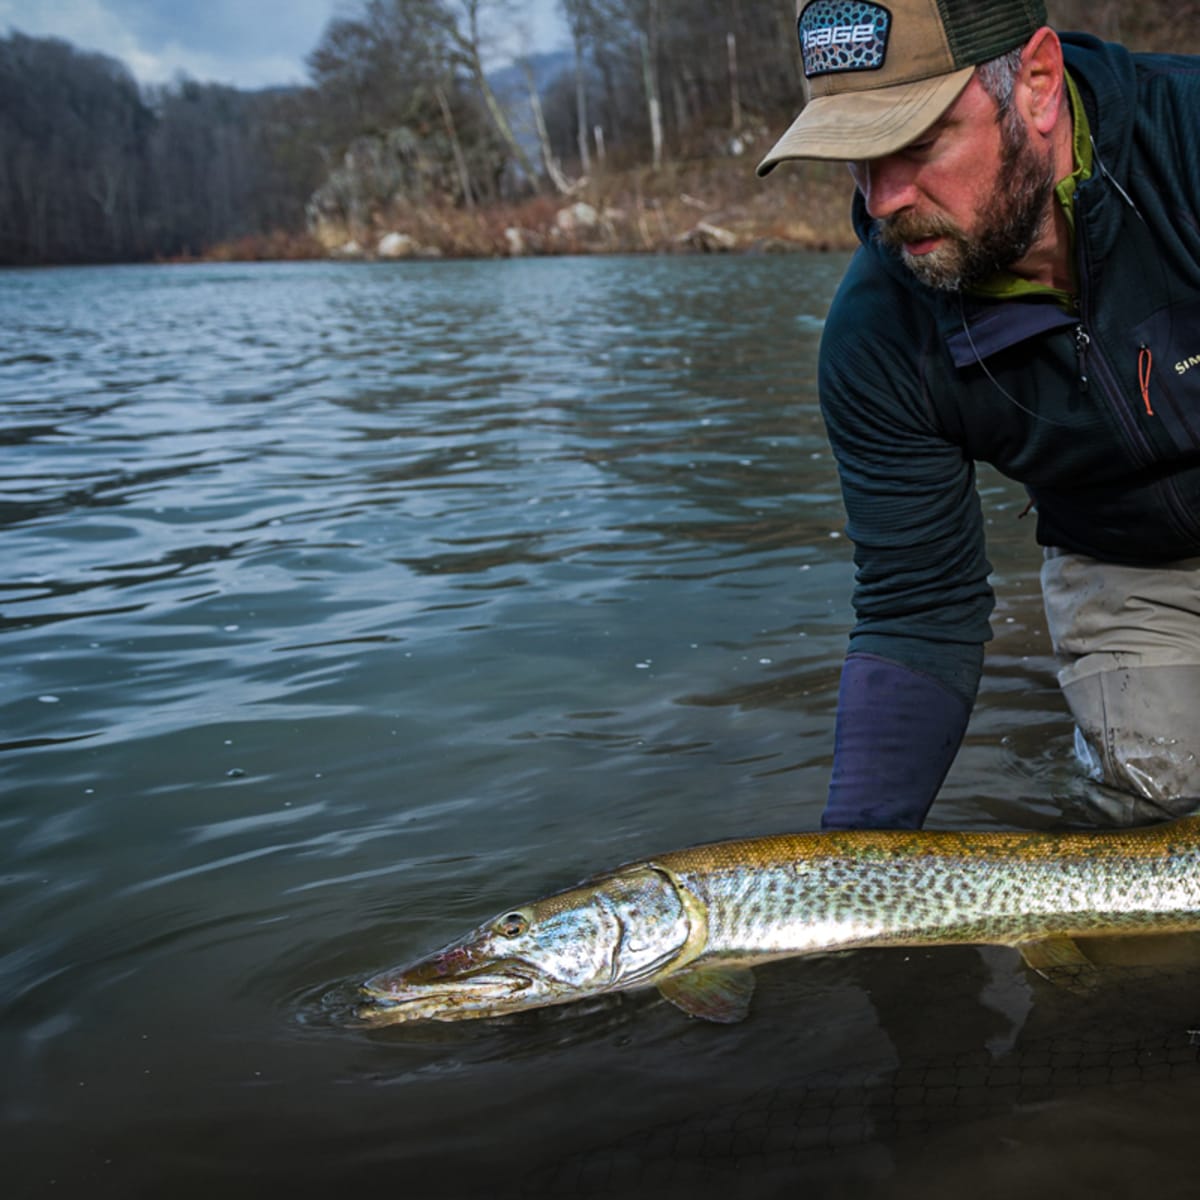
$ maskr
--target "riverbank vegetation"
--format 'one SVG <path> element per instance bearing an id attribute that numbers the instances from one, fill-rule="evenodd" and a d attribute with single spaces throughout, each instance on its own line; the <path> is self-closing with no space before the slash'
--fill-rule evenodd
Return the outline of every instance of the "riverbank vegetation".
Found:
<path id="1" fill-rule="evenodd" d="M 753 166 L 795 114 L 801 83 L 792 0 L 559 0 L 570 47 L 557 55 L 522 53 L 521 5 L 513 0 L 348 0 L 308 56 L 308 86 L 250 92 L 181 78 L 166 87 L 140 88 L 123 63 L 56 41 L 9 33 L 0 48 L 0 263 L 92 262 L 161 258 L 426 257 L 599 252 L 774 250 L 848 245 L 846 173 L 826 164 L 794 164 L 760 181 Z M 1049 5 L 1052 23 L 1124 41 L 1135 49 L 1200 49 L 1200 3 L 1059 0 Z M 513 65 L 493 67 L 502 50 Z"/>

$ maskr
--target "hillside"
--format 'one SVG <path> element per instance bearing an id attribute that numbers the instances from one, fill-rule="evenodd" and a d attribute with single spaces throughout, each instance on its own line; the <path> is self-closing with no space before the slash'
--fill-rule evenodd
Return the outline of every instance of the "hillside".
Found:
<path id="1" fill-rule="evenodd" d="M 794 116 L 802 90 L 793 1 L 665 0 L 560 0 L 573 42 L 567 53 L 524 56 L 510 68 L 491 69 L 482 17 L 504 18 L 503 0 L 345 0 L 306 60 L 310 83 L 302 88 L 247 91 L 180 78 L 166 87 L 142 88 L 119 60 L 12 31 L 0 46 L 0 265 L 208 258 L 475 256 L 578 253 L 766 251 L 848 245 L 849 180 L 841 167 L 792 163 L 760 181 L 753 166 Z M 1200 43 L 1200 2 L 1059 0 L 1048 5 L 1052 24 L 1126 42 L 1132 49 L 1194 51 Z"/>

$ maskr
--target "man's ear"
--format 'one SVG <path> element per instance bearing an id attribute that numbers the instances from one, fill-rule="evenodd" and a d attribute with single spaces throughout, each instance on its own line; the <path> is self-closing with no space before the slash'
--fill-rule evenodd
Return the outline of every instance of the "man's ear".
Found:
<path id="1" fill-rule="evenodd" d="M 1020 104 L 1026 117 L 1033 127 L 1044 136 L 1050 135 L 1058 122 L 1066 102 L 1063 55 L 1060 40 L 1053 29 L 1044 26 L 1034 34 L 1023 50 L 1021 72 L 1017 82 Z"/>

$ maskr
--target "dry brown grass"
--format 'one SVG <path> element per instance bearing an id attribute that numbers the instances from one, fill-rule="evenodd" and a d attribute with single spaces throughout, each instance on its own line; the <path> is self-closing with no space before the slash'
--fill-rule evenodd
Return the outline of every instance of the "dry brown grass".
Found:
<path id="1" fill-rule="evenodd" d="M 440 203 L 416 208 L 397 205 L 375 215 L 369 228 L 325 227 L 320 234 L 326 251 L 335 252 L 346 243 L 355 242 L 371 258 L 386 233 L 398 233 L 413 240 L 416 256 L 469 257 L 618 253 L 680 253 L 723 250 L 746 251 L 841 248 L 855 244 L 848 217 L 851 185 L 844 169 L 821 164 L 788 164 L 763 181 L 755 175 L 753 158 L 716 158 L 601 173 L 578 183 L 568 195 L 541 193 L 519 201 L 469 208 Z"/>
<path id="2" fill-rule="evenodd" d="M 214 246 L 199 256 L 187 255 L 176 256 L 172 261 L 206 261 L 227 262 L 250 261 L 296 261 L 322 258 L 326 256 L 325 248 L 309 234 L 275 231 L 267 234 L 248 235 Z"/>

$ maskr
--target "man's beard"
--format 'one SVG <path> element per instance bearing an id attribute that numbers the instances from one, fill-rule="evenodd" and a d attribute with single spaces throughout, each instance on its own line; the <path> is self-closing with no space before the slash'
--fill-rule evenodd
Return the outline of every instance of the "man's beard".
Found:
<path id="1" fill-rule="evenodd" d="M 1039 157 L 1017 112 L 1012 108 L 1001 118 L 1001 158 L 995 194 L 980 214 L 978 231 L 970 236 L 948 218 L 936 215 L 922 217 L 907 210 L 877 222 L 877 238 L 886 246 L 898 252 L 903 262 L 923 284 L 939 290 L 960 291 L 979 283 L 1024 258 L 1040 234 L 1049 215 L 1049 201 L 1055 185 L 1052 163 Z M 937 237 L 945 239 L 936 249 L 921 255 L 908 254 L 903 245 Z"/>

